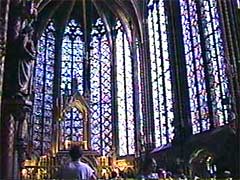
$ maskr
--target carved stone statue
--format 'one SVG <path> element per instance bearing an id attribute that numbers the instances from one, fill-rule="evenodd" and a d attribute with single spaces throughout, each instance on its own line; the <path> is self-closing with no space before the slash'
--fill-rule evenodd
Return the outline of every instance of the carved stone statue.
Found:
<path id="1" fill-rule="evenodd" d="M 17 71 L 17 75 L 15 90 L 15 98 L 23 101 L 22 103 L 27 105 L 31 94 L 32 88 L 32 78 L 36 52 L 35 51 L 33 40 L 32 41 L 33 30 L 31 26 L 26 26 L 22 31 L 21 36 L 20 34 L 18 42 L 19 46 L 18 52 Z"/>
<path id="2" fill-rule="evenodd" d="M 35 2 L 31 1 L 17 0 L 9 3 L 8 25 L 7 34 L 6 53 L 4 67 L 4 69 L 2 99 L 1 129 L 0 137 L 1 145 L 0 151 L 3 155 L 1 158 L 1 163 L 0 165 L 2 169 L 0 175 L 0 179 L 19 179 L 20 171 L 22 167 L 22 163 L 25 159 L 25 154 L 24 154 L 28 144 L 27 120 L 30 119 L 30 115 L 32 104 L 31 99 L 32 89 L 32 80 L 34 64 L 36 55 L 33 40 L 33 29 L 31 25 L 34 23 L 34 19 L 36 13 L 32 15 L 30 11 L 32 9 L 27 5 L 31 5 Z"/>

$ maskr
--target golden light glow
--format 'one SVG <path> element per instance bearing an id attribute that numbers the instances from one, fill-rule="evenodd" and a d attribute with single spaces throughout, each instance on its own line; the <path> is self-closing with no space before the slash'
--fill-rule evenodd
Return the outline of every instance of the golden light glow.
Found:
<path id="1" fill-rule="evenodd" d="M 122 171 L 125 169 L 129 168 L 133 168 L 134 167 L 132 163 L 129 161 L 125 159 L 120 159 L 122 160 L 116 160 L 116 167 L 117 167 Z"/>
<path id="2" fill-rule="evenodd" d="M 88 150 L 87 141 L 75 141 L 65 140 L 64 144 L 64 148 L 67 150 L 70 149 L 71 146 L 74 145 L 80 146 L 83 150 Z"/>

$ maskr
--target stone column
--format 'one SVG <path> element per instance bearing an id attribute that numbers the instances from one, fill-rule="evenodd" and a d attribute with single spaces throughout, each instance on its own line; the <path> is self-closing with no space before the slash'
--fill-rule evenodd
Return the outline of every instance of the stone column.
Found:
<path id="1" fill-rule="evenodd" d="M 20 17 L 20 8 L 21 1 L 15 0 L 9 4 L 8 23 L 8 29 L 4 29 L 7 37 L 6 48 L 6 57 L 5 55 L 6 62 L 4 65 L 4 70 L 3 89 L 1 109 L 1 134 L 0 138 L 1 142 L 1 168 L 2 172 L 0 178 L 1 179 L 14 179 L 14 156 L 13 151 L 14 153 L 14 147 L 15 121 L 12 113 L 13 111 L 13 106 L 9 103 L 11 103 L 8 98 L 5 98 L 7 93 L 3 92 L 6 90 L 7 82 L 11 80 L 6 80 L 6 74 L 10 75 L 12 73 L 10 69 L 9 68 L 9 55 L 8 56 L 11 46 L 8 45 L 13 44 L 14 41 L 18 36 L 20 29 L 21 20 Z M 15 18 L 14 16 L 15 13 Z"/>
<path id="2" fill-rule="evenodd" d="M 2 173 L 0 175 L 0 179 L 20 179 L 20 170 L 25 157 L 24 157 L 26 146 L 24 131 L 24 123 L 26 120 L 27 113 L 31 111 L 31 85 L 33 70 L 32 65 L 34 53 L 31 50 L 28 45 L 32 43 L 28 29 L 23 29 L 29 22 L 26 6 L 22 0 L 10 0 L 9 3 L 8 24 L 8 28 L 6 32 L 7 39 L 6 46 L 6 53 L 4 67 L 2 99 L 1 109 L 0 134 L 0 140 L 1 160 L 0 165 Z"/>
<path id="3" fill-rule="evenodd" d="M 0 107 L 1 109 L 1 104 L 2 88 L 4 64 L 5 60 L 6 47 L 7 33 L 8 16 L 9 10 L 9 0 L 5 0 L 0 2 Z M 1 118 L 1 114 L 0 116 Z"/>
<path id="4" fill-rule="evenodd" d="M 9 0 L 5 0 L 0 2 L 0 108 L 1 110 L 2 98 L 2 90 L 3 80 L 4 66 L 6 49 L 7 31 L 8 18 L 9 8 Z M 2 153 L 1 147 L 0 149 L 0 163 L 2 163 L 2 160 L 4 156 Z M 0 120 L 0 128 L 3 129 L 6 125 L 7 124 L 2 124 Z M 4 131 L 3 133 L 1 129 L 0 133 L 0 137 L 2 137 L 4 137 Z M 0 180 L 2 176 L 2 168 L 0 168 Z M 1 146 L 3 145 L 1 139 L 2 138 L 0 138 L 0 142 Z M 0 112 L 0 119 L 1 119 L 2 116 Z"/>
<path id="5" fill-rule="evenodd" d="M 0 179 L 13 179 L 13 175 L 12 177 L 13 171 L 13 152 L 14 134 L 14 119 L 12 115 L 10 114 L 10 110 L 8 109 L 4 109 L 6 110 L 2 111 L 1 122 L 1 170 Z M 3 102 L 3 105 L 1 106 L 5 106 L 7 104 Z"/>
<path id="6" fill-rule="evenodd" d="M 1 156 L 3 157 L 1 160 L 1 165 L 2 173 L 0 179 L 19 179 L 22 166 L 25 159 L 27 144 L 27 134 L 26 121 L 27 113 L 30 112 L 30 108 L 31 106 L 23 104 L 20 102 L 13 99 L 4 99 L 2 105 L 4 109 L 2 112 L 1 133 L 2 131 L 1 138 Z"/>
<path id="7" fill-rule="evenodd" d="M 234 179 L 239 179 L 240 175 L 239 152 L 239 141 L 240 133 L 239 129 L 240 125 L 240 109 L 239 105 L 240 95 L 240 71 L 239 73 L 240 67 L 240 38 L 238 29 L 240 24 L 239 21 L 239 10 L 237 7 L 237 1 L 221 0 L 217 0 L 220 12 L 220 19 L 222 23 L 222 27 L 223 32 L 222 32 L 224 43 L 224 51 L 226 58 L 226 74 L 229 79 L 229 87 L 231 91 L 231 108 L 232 114 L 231 119 L 234 123 L 236 127 L 235 150 L 235 158 L 232 163 L 234 168 L 231 173 Z"/>

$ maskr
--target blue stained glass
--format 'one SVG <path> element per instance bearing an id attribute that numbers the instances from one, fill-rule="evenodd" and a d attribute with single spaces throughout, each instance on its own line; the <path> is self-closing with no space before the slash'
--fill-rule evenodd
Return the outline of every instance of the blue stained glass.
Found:
<path id="1" fill-rule="evenodd" d="M 133 66 L 131 57 L 130 52 L 130 47 L 127 40 L 126 35 L 123 31 L 122 26 L 118 20 L 117 28 L 116 47 L 117 78 L 117 92 L 118 114 L 118 124 L 119 130 L 118 128 L 119 150 L 119 156 L 127 155 L 135 153 L 135 147 L 134 136 L 135 138 L 134 130 L 135 122 L 134 124 L 133 103 L 133 77 L 132 66 Z"/>
<path id="2" fill-rule="evenodd" d="M 229 122 L 230 117 L 229 116 L 230 107 L 230 103 L 225 104 L 221 102 L 231 96 L 228 86 L 229 82 L 228 77 L 226 74 L 226 68 L 224 46 L 223 41 L 221 37 L 221 31 L 219 19 L 219 14 L 217 8 L 217 0 L 208 1 L 204 0 L 201 3 L 201 13 L 204 18 L 202 19 L 203 23 L 205 43 L 207 56 L 208 69 L 210 76 L 210 87 L 211 93 L 210 91 L 211 97 L 212 102 L 213 112 L 214 119 L 213 119 L 215 127 L 223 125 Z"/>
<path id="3" fill-rule="evenodd" d="M 74 20 L 70 20 L 68 24 L 65 29 L 62 46 L 62 51 L 61 74 L 61 95 L 68 96 L 73 95 L 74 91 L 72 86 L 75 79 L 77 80 L 77 90 L 83 95 L 83 72 L 84 52 L 85 52 L 84 48 L 83 35 L 80 25 Z M 76 109 L 74 108 L 66 112 L 64 119 L 61 123 L 62 132 L 61 145 L 60 147 L 63 147 L 63 145 L 66 140 L 79 141 L 83 141 L 83 123 L 82 114 Z"/>
<path id="4" fill-rule="evenodd" d="M 200 14 L 197 10 L 197 5 L 195 1 L 180 0 L 182 22 L 185 53 L 185 57 L 186 61 L 189 91 L 192 124 L 193 134 L 199 133 L 210 129 L 210 113 L 209 109 L 211 106 L 212 112 L 212 116 L 213 126 L 216 127 L 228 123 L 229 114 L 231 107 L 230 102 L 226 104 L 222 103 L 226 97 L 231 97 L 228 87 L 228 81 L 225 70 L 226 68 L 223 42 L 221 36 L 221 31 L 217 4 L 217 0 L 200 0 L 198 6 Z M 207 81 L 209 84 L 209 89 L 206 88 Z M 202 47 L 204 50 L 205 56 L 203 57 Z M 200 33 L 200 27 L 203 33 Z M 209 106 L 208 102 L 212 102 Z M 207 98 L 209 94 L 210 99 Z M 205 60 L 206 66 L 204 63 Z"/>
<path id="5" fill-rule="evenodd" d="M 38 54 L 37 58 L 35 74 L 34 83 L 34 88 L 35 92 L 33 110 L 33 128 L 32 126 L 33 132 L 33 148 L 35 152 L 38 156 L 45 154 L 50 150 L 51 146 L 52 134 L 53 104 L 53 98 L 52 100 L 53 92 L 53 76 L 54 72 L 53 69 L 54 63 L 55 43 L 54 30 L 55 32 L 54 26 L 51 21 L 42 35 L 38 43 Z M 49 71 L 50 68 L 53 71 Z"/>
<path id="6" fill-rule="evenodd" d="M 111 66 L 110 47 L 107 38 L 106 31 L 101 19 L 98 19 L 92 28 L 91 37 L 92 39 L 90 45 L 92 49 L 90 53 L 90 78 L 91 88 L 90 86 L 91 94 L 91 99 L 90 104 L 92 112 L 91 117 L 91 146 L 101 154 L 106 156 L 110 154 L 112 149 L 112 107 L 111 78 Z"/>
<path id="7" fill-rule="evenodd" d="M 149 15 L 148 14 L 149 35 L 150 53 L 151 65 L 152 87 L 154 118 L 154 127 L 156 143 L 156 146 L 160 146 L 171 142 L 174 136 L 174 128 L 172 124 L 174 116 L 173 115 L 173 104 L 172 89 L 170 71 L 170 67 L 167 30 L 167 23 L 168 19 L 165 13 L 164 2 L 163 0 L 158 1 L 150 1 L 148 5 L 149 11 L 148 9 Z M 157 25 L 160 24 L 160 26 Z"/>
<path id="8" fill-rule="evenodd" d="M 189 2 L 189 4 L 185 1 L 180 1 L 181 7 L 182 20 L 184 39 L 185 44 L 184 44 L 187 69 L 189 92 L 190 101 L 191 115 L 193 132 L 194 134 L 201 131 L 200 121 L 204 121 L 209 122 L 209 119 L 207 115 L 209 110 L 207 104 L 207 99 L 204 69 L 203 65 L 202 50 L 200 43 L 199 26 L 198 28 L 197 20 L 198 16 L 197 15 L 196 4 L 192 1 Z M 202 109 L 202 111 L 198 111 L 198 109 Z M 197 95 L 202 94 L 202 97 Z M 184 13 L 184 18 L 183 16 Z"/>

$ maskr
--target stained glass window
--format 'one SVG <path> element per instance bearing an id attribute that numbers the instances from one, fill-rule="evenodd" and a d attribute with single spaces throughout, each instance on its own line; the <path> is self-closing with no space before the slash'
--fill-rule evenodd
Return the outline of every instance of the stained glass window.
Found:
<path id="1" fill-rule="evenodd" d="M 74 20 L 70 20 L 68 24 L 65 29 L 62 45 L 62 51 L 61 74 L 61 95 L 67 97 L 74 94 L 75 89 L 82 94 L 83 92 L 83 70 L 84 52 L 85 52 L 84 48 L 83 35 L 80 25 Z M 76 108 L 72 108 L 65 114 L 64 121 L 61 122 L 61 126 L 62 142 L 63 144 L 66 140 L 77 141 L 83 141 L 83 119 L 82 115 Z M 76 84 L 75 86 L 75 82 L 77 82 Z"/>
<path id="2" fill-rule="evenodd" d="M 181 12 L 181 18 L 183 30 L 184 47 L 187 70 L 189 92 L 191 115 L 193 134 L 208 130 L 212 127 L 220 126 L 229 122 L 231 105 L 231 97 L 228 86 L 228 81 L 226 73 L 226 64 L 223 41 L 221 35 L 220 19 L 216 0 L 206 0 L 194 1 L 180 0 Z"/>
<path id="3" fill-rule="evenodd" d="M 106 30 L 101 19 L 98 19 L 94 26 L 92 27 L 92 31 L 91 35 L 92 39 L 90 44 L 91 48 L 90 59 L 90 70 L 91 98 L 90 102 L 91 112 L 91 138 L 92 148 L 98 151 L 102 155 L 109 155 L 112 149 L 112 139 L 113 141 L 112 132 L 112 94 L 111 89 L 112 91 L 111 80 L 111 62 L 110 49 L 109 44 L 107 39 Z"/>
<path id="4" fill-rule="evenodd" d="M 32 129 L 33 147 L 35 155 L 42 155 L 46 153 L 51 147 L 52 135 L 53 105 L 53 78 L 54 70 L 55 48 L 55 39 L 54 35 L 55 29 L 52 21 L 50 23 L 42 35 L 38 43 L 38 52 L 36 64 L 34 83 L 34 93 L 35 91 L 34 99 L 33 114 L 32 119 L 33 124 Z"/>
<path id="5" fill-rule="evenodd" d="M 132 60 L 130 55 L 130 51 L 129 44 L 127 40 L 126 33 L 124 32 L 120 22 L 118 21 L 117 28 L 116 26 L 117 31 L 116 42 L 116 71 L 117 77 L 116 75 L 117 87 L 117 103 L 118 109 L 117 107 L 118 115 L 117 113 L 118 123 L 118 131 L 119 151 L 120 156 L 124 155 L 133 154 L 135 153 L 134 134 L 134 123 L 133 100 L 133 75 Z"/>
<path id="6" fill-rule="evenodd" d="M 174 116 L 173 113 L 173 104 L 172 89 L 170 71 L 169 49 L 167 31 L 167 26 L 168 20 L 165 11 L 164 4 L 164 0 L 159 0 L 157 1 L 150 1 L 148 5 L 148 12 L 149 38 L 151 66 L 151 73 L 153 104 L 154 126 L 156 146 L 160 146 L 168 143 L 172 141 L 174 135 L 173 131 L 174 129 L 172 124 Z"/>

